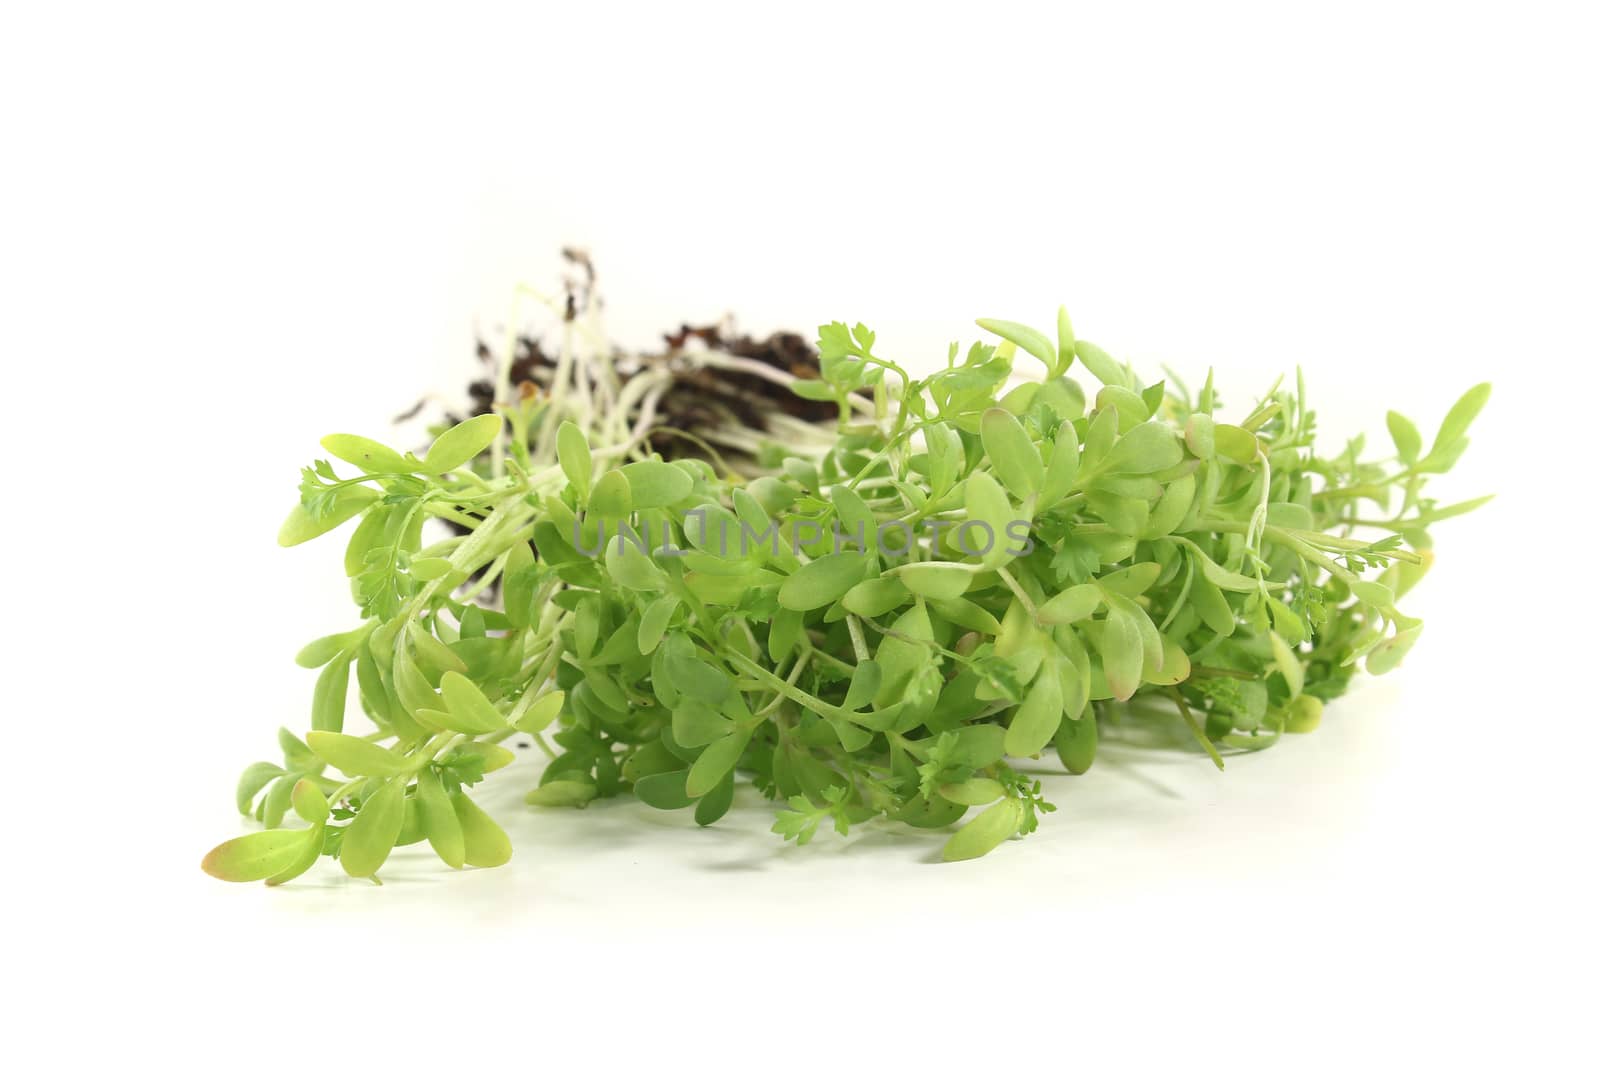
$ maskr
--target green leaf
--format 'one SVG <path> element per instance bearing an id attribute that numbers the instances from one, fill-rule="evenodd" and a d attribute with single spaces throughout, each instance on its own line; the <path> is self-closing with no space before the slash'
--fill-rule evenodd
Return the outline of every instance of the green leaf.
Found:
<path id="1" fill-rule="evenodd" d="M 322 854 L 325 840 L 325 826 L 319 823 L 303 831 L 294 831 L 301 834 L 303 838 L 299 847 L 288 865 L 264 879 L 267 886 L 273 886 L 285 883 L 303 874 L 311 868 Z"/>
<path id="2" fill-rule="evenodd" d="M 339 654 L 323 668 L 314 687 L 311 718 L 314 729 L 333 732 L 342 731 L 347 702 L 350 668 L 353 656 L 349 651 Z"/>
<path id="3" fill-rule="evenodd" d="M 723 778 L 720 783 L 705 794 L 696 806 L 694 816 L 695 822 L 701 826 L 707 826 L 719 820 L 730 809 L 734 791 L 734 776 L 728 775 Z"/>
<path id="4" fill-rule="evenodd" d="M 680 467 L 655 460 L 627 464 L 619 469 L 630 484 L 632 506 L 636 510 L 668 507 L 679 503 L 692 492 L 694 483 L 690 475 Z"/>
<path id="5" fill-rule="evenodd" d="M 688 769 L 645 776 L 634 783 L 634 791 L 639 800 L 651 807 L 664 810 L 674 810 L 687 807 L 695 801 L 687 794 Z"/>
<path id="6" fill-rule="evenodd" d="M 1094 585 L 1084 584 L 1066 589 L 1041 605 L 1038 612 L 1039 621 L 1046 625 L 1070 624 L 1090 617 L 1099 606 L 1102 599 L 1100 589 Z"/>
<path id="7" fill-rule="evenodd" d="M 605 566 L 612 579 L 624 588 L 640 592 L 649 592 L 661 588 L 664 578 L 659 568 L 645 552 L 638 541 L 627 535 L 620 533 L 608 541 L 605 553 Z"/>
<path id="8" fill-rule="evenodd" d="M 519 731 L 531 734 L 537 734 L 554 722 L 565 702 L 565 692 L 560 690 L 552 690 L 541 695 L 535 699 L 517 720 L 516 727 Z"/>
<path id="9" fill-rule="evenodd" d="M 352 631 L 324 636 L 310 642 L 297 653 L 295 661 L 298 666 L 312 669 L 323 666 L 335 657 L 340 652 L 355 648 L 359 640 L 365 637 L 367 632 L 364 628 Z"/>
<path id="10" fill-rule="evenodd" d="M 452 796 L 452 803 L 462 830 L 465 862 L 470 866 L 488 868 L 500 866 L 508 862 L 512 854 L 511 842 L 504 830 L 462 792 Z"/>
<path id="11" fill-rule="evenodd" d="M 282 547 L 290 547 L 309 541 L 330 531 L 357 515 L 365 511 L 380 499 L 380 494 L 365 486 L 351 485 L 334 491 L 335 501 L 327 513 L 319 517 L 311 515 L 302 504 L 297 504 L 285 519 L 277 535 L 277 543 Z"/>
<path id="12" fill-rule="evenodd" d="M 507 728 L 508 724 L 501 713 L 476 684 L 459 672 L 449 671 L 442 676 L 440 690 L 449 713 L 457 719 L 474 727 L 472 733 L 486 733 Z"/>
<path id="13" fill-rule="evenodd" d="M 1015 835 L 1022 825 L 1024 812 L 1021 803 L 1013 798 L 1007 798 L 992 805 L 958 830 L 945 844 L 942 855 L 945 861 L 960 861 L 981 857 Z"/>
<path id="14" fill-rule="evenodd" d="M 676 596 L 666 594 L 650 604 L 641 617 L 636 639 L 638 651 L 643 655 L 650 655 L 659 644 L 680 602 Z"/>
<path id="15" fill-rule="evenodd" d="M 1293 649 L 1276 631 L 1268 631 L 1274 660 L 1279 670 L 1289 687 L 1291 698 L 1298 697 L 1303 689 L 1304 681 L 1304 667 Z"/>
<path id="16" fill-rule="evenodd" d="M 279 777 L 284 773 L 283 769 L 269 762 L 256 762 L 247 767 L 241 775 L 236 790 L 236 804 L 240 815 L 248 815 L 252 809 L 254 798 L 268 783 Z"/>
<path id="17" fill-rule="evenodd" d="M 331 434 L 321 439 L 321 446 L 328 453 L 369 473 L 403 474 L 415 471 L 418 465 L 383 444 L 364 437 L 346 434 Z"/>
<path id="18" fill-rule="evenodd" d="M 1394 592 L 1390 587 L 1374 581 L 1359 580 L 1349 583 L 1351 592 L 1362 602 L 1371 606 L 1381 608 L 1393 607 L 1394 601 Z"/>
<path id="19" fill-rule="evenodd" d="M 1184 434 L 1185 442 L 1190 452 L 1199 459 L 1206 460 L 1212 459 L 1216 452 L 1215 425 L 1210 415 L 1197 411 L 1188 417 L 1184 426 Z"/>
<path id="20" fill-rule="evenodd" d="M 888 573 L 899 579 L 913 594 L 941 600 L 950 599 L 962 596 L 972 584 L 975 573 L 967 564 L 945 561 L 925 561 L 903 565 Z"/>
<path id="21" fill-rule="evenodd" d="M 1469 389 L 1452 407 L 1446 414 L 1429 455 L 1438 455 L 1463 438 L 1470 425 L 1485 405 L 1491 393 L 1491 383 L 1483 382 Z"/>
<path id="22" fill-rule="evenodd" d="M 557 432 L 556 440 L 559 465 L 581 499 L 587 500 L 592 474 L 592 459 L 587 440 L 576 424 L 569 421 L 562 423 Z"/>
<path id="23" fill-rule="evenodd" d="M 593 782 L 585 780 L 558 779 L 543 784 L 526 794 L 525 802 L 533 806 L 542 807 L 565 807 L 580 808 L 585 806 L 598 794 L 598 788 Z"/>
<path id="24" fill-rule="evenodd" d="M 452 427 L 439 436 L 426 453 L 424 464 L 430 473 L 443 474 L 465 465 L 490 446 L 503 430 L 504 422 L 500 414 L 486 413 L 467 420 Z"/>
<path id="25" fill-rule="evenodd" d="M 617 470 L 611 470 L 602 475 L 594 485 L 589 498 L 589 514 L 610 520 L 621 520 L 633 511 L 631 487 L 627 477 Z"/>
<path id="26" fill-rule="evenodd" d="M 232 839 L 216 847 L 203 858 L 201 866 L 205 873 L 222 880 L 236 882 L 255 881 L 271 877 L 296 862 L 308 837 L 307 831 L 277 829 L 260 831 Z"/>
<path id="27" fill-rule="evenodd" d="M 321 758 L 349 777 L 389 777 L 400 773 L 407 767 L 404 758 L 391 750 L 365 740 L 340 733 L 314 730 L 306 735 L 307 746 Z"/>
<path id="28" fill-rule="evenodd" d="M 1172 429 L 1167 424 L 1156 422 L 1144 422 L 1133 427 L 1119 438 L 1110 451 L 1106 466 L 1106 471 L 1127 474 L 1150 474 L 1176 466 L 1183 461 L 1183 449 Z"/>
<path id="29" fill-rule="evenodd" d="M 1062 720 L 1054 741 L 1058 756 L 1066 770 L 1072 774 L 1083 774 L 1091 767 L 1097 753 L 1098 741 L 1098 729 L 1095 715 L 1092 711 L 1076 719 L 1069 716 Z"/>
<path id="30" fill-rule="evenodd" d="M 1076 340 L 1074 330 L 1066 306 L 1058 306 L 1057 325 L 1057 363 L 1052 372 L 1057 375 L 1062 374 L 1070 367 L 1075 355 Z"/>
<path id="31" fill-rule="evenodd" d="M 1426 512 L 1423 520 L 1430 523 L 1470 513 L 1494 499 L 1491 494 L 1441 508 L 1437 508 Z"/>
<path id="32" fill-rule="evenodd" d="M 1057 356 L 1054 345 L 1044 334 L 1028 326 L 1010 321 L 987 318 L 981 318 L 975 321 L 979 327 L 1008 341 L 1037 358 L 1052 375 L 1057 367 Z"/>
<path id="33" fill-rule="evenodd" d="M 297 814 L 309 823 L 320 824 L 326 821 L 330 813 L 329 805 L 323 790 L 308 780 L 302 779 L 295 784 L 291 794 L 292 805 Z"/>
<path id="34" fill-rule="evenodd" d="M 398 839 L 404 818 L 405 781 L 397 778 L 383 785 L 365 801 L 343 835 L 340 851 L 340 864 L 352 877 L 369 878 L 383 865 Z"/>
<path id="35" fill-rule="evenodd" d="M 862 581 L 851 587 L 840 602 L 847 612 L 869 618 L 875 618 L 898 607 L 908 599 L 908 590 L 896 577 L 886 575 Z"/>
<path id="36" fill-rule="evenodd" d="M 1049 655 L 1041 667 L 1006 733 L 1006 752 L 1013 757 L 1027 757 L 1042 751 L 1055 735 L 1065 710 L 1064 694 L 1061 682 L 1060 656 Z"/>
<path id="37" fill-rule="evenodd" d="M 1009 562 L 1012 543 L 1008 538 L 1009 525 L 1016 517 L 1005 492 L 987 472 L 977 470 L 968 478 L 964 490 L 968 524 L 978 524 L 979 530 L 970 534 L 973 547 L 983 547 L 986 542 L 984 533 L 988 533 L 987 542 L 988 548 L 978 556 L 981 569 L 994 570 Z"/>
<path id="38" fill-rule="evenodd" d="M 1023 500 L 1039 492 L 1044 480 L 1044 467 L 1037 448 L 1017 418 L 1003 408 L 995 407 L 984 412 L 981 424 L 981 439 L 995 474 L 1012 495 Z"/>
<path id="39" fill-rule="evenodd" d="M 697 758 L 689 770 L 685 782 L 685 792 L 688 797 L 697 798 L 706 794 L 716 787 L 726 777 L 732 773 L 750 740 L 750 733 L 745 730 L 739 730 L 710 743 Z"/>
<path id="40" fill-rule="evenodd" d="M 416 622 L 407 623 L 406 630 L 419 660 L 436 671 L 453 671 L 465 673 L 469 667 L 455 651 Z"/>
<path id="41" fill-rule="evenodd" d="M 416 795 L 423 830 L 431 846 L 442 861 L 452 868 L 460 869 L 466 863 L 466 847 L 461 822 L 435 769 L 431 767 L 422 770 L 417 779 Z"/>
<path id="42" fill-rule="evenodd" d="M 1079 361 L 1098 379 L 1105 385 L 1113 385 L 1131 389 L 1136 385 L 1130 373 L 1098 346 L 1079 339 L 1075 344 L 1075 353 Z"/>
<path id="43" fill-rule="evenodd" d="M 1107 617 L 1094 633 L 1106 680 L 1113 696 L 1122 702 L 1130 699 L 1140 684 L 1144 665 L 1144 645 L 1137 622 L 1129 611 L 1114 604 L 1109 608 Z"/>
<path id="44" fill-rule="evenodd" d="M 842 705 L 845 710 L 854 710 L 865 706 L 873 700 L 881 686 L 883 673 L 879 664 L 873 660 L 866 660 L 857 664 L 852 674 L 848 689 Z"/>
<path id="45" fill-rule="evenodd" d="M 1045 470 L 1038 503 L 1040 511 L 1049 508 L 1062 500 L 1071 490 L 1078 470 L 1080 454 L 1078 438 L 1071 422 L 1064 422 L 1058 427 L 1049 461 Z"/>
<path id="46" fill-rule="evenodd" d="M 989 805 L 1005 796 L 1005 789 L 998 780 L 991 778 L 973 778 L 963 782 L 942 784 L 938 790 L 940 795 L 951 802 L 966 807 L 973 807 Z"/>
<path id="47" fill-rule="evenodd" d="M 868 557 L 855 552 L 824 555 L 808 563 L 784 580 L 779 589 L 778 598 L 781 607 L 802 613 L 836 603 L 866 576 Z"/>
<path id="48" fill-rule="evenodd" d="M 1400 413 L 1391 410 L 1386 415 L 1388 429 L 1401 461 L 1408 466 L 1414 464 L 1421 454 L 1422 440 L 1420 433 L 1412 422 Z"/>
<path id="49" fill-rule="evenodd" d="M 1255 434 L 1240 427 L 1228 424 L 1214 424 L 1213 435 L 1217 454 L 1243 466 L 1254 466 L 1260 454 L 1259 441 Z"/>

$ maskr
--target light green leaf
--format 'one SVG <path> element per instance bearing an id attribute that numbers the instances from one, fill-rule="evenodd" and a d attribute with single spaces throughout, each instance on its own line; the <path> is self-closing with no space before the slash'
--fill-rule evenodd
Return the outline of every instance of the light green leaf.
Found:
<path id="1" fill-rule="evenodd" d="M 307 830 L 278 830 L 259 831 L 230 840 L 216 847 L 203 858 L 201 866 L 206 873 L 221 880 L 237 882 L 256 881 L 270 877 L 294 863 L 300 854 L 308 837 Z"/>
<path id="2" fill-rule="evenodd" d="M 685 792 L 688 797 L 697 798 L 709 792 L 733 771 L 750 740 L 750 733 L 746 730 L 739 730 L 710 743 L 697 758 L 689 770 L 685 782 Z"/>
<path id="3" fill-rule="evenodd" d="M 247 767 L 241 775 L 236 790 L 236 804 L 240 815 L 248 815 L 252 809 L 254 798 L 268 783 L 279 777 L 284 773 L 283 769 L 269 762 L 256 762 Z"/>
<path id="4" fill-rule="evenodd" d="M 1052 654 L 1045 659 L 1006 733 L 1006 753 L 1013 757 L 1027 757 L 1042 751 L 1055 735 L 1064 713 L 1065 705 L 1060 672 L 1060 655 Z"/>
<path id="5" fill-rule="evenodd" d="M 1135 387 L 1135 383 L 1130 372 L 1097 345 L 1078 339 L 1075 343 L 1075 353 L 1079 361 L 1098 379 L 1105 385 L 1114 385 L 1130 389 Z"/>
<path id="6" fill-rule="evenodd" d="M 1183 461 L 1183 449 L 1171 428 L 1164 423 L 1146 422 L 1137 425 L 1121 436 L 1112 447 L 1106 465 L 1106 471 L 1127 474 L 1150 474 L 1176 466 Z"/>
<path id="7" fill-rule="evenodd" d="M 306 735 L 307 746 L 321 758 L 349 777 L 388 777 L 401 773 L 407 764 L 403 758 L 391 750 L 359 738 L 335 732 L 313 730 Z"/>
<path id="8" fill-rule="evenodd" d="M 1394 601 L 1394 591 L 1388 586 L 1376 581 L 1359 580 L 1349 583 L 1351 592 L 1362 602 L 1371 606 L 1381 608 L 1393 607 Z"/>
<path id="9" fill-rule="evenodd" d="M 637 798 L 648 806 L 663 810 L 674 810 L 687 807 L 695 801 L 687 794 L 688 769 L 645 776 L 634 783 L 634 791 Z"/>
<path id="10" fill-rule="evenodd" d="M 277 535 L 277 543 L 282 547 L 290 547 L 309 541 L 326 533 L 366 510 L 380 499 L 380 494 L 366 486 L 350 485 L 334 491 L 335 503 L 328 513 L 320 518 L 314 517 L 298 502 L 285 519 Z"/>
<path id="11" fill-rule="evenodd" d="M 590 514 L 608 520 L 619 520 L 626 517 L 633 510 L 631 484 L 626 476 L 618 470 L 610 470 L 601 476 L 595 484 L 589 497 L 588 506 Z"/>
<path id="12" fill-rule="evenodd" d="M 450 867 L 458 869 L 465 865 L 466 847 L 460 820 L 435 769 L 429 766 L 421 772 L 417 779 L 416 795 L 423 831 L 437 855 Z"/>
<path id="13" fill-rule="evenodd" d="M 975 572 L 966 564 L 947 561 L 926 561 L 901 565 L 889 573 L 900 580 L 912 593 L 934 599 L 952 599 L 963 595 L 971 585 Z"/>
<path id="14" fill-rule="evenodd" d="M 291 796 L 291 802 L 296 813 L 310 824 L 320 824 L 326 821 L 330 813 L 328 801 L 321 788 L 306 779 L 302 779 L 295 784 Z"/>
<path id="15" fill-rule="evenodd" d="M 434 474 L 443 474 L 465 465 L 491 445 L 503 430 L 503 419 L 499 414 L 486 413 L 467 420 L 452 427 L 439 436 L 427 452 L 424 460 L 427 470 Z"/>
<path id="16" fill-rule="evenodd" d="M 1053 374 L 1058 375 L 1063 373 L 1070 367 L 1075 355 L 1076 340 L 1073 326 L 1066 307 L 1063 305 L 1058 307 L 1057 324 L 1057 363 L 1053 370 Z"/>
<path id="17" fill-rule="evenodd" d="M 1076 432 L 1070 422 L 1064 422 L 1057 429 L 1050 458 L 1045 470 L 1038 503 L 1039 510 L 1048 509 L 1065 498 L 1072 488 L 1079 467 L 1080 449 Z"/>
<path id="18" fill-rule="evenodd" d="M 650 655 L 659 644 L 680 602 L 676 596 L 667 594 L 652 602 L 642 615 L 636 639 L 638 651 L 643 655 Z"/>
<path id="19" fill-rule="evenodd" d="M 959 829 L 946 843 L 942 855 L 945 861 L 961 861 L 983 856 L 1016 834 L 1022 825 L 1024 813 L 1022 804 L 1014 798 L 1006 798 L 985 809 L 971 821 Z"/>
<path id="20" fill-rule="evenodd" d="M 442 676 L 440 690 L 447 709 L 453 717 L 474 727 L 472 733 L 485 733 L 503 729 L 508 725 L 504 717 L 491 701 L 486 697 L 476 684 L 459 672 L 449 671 Z"/>
<path id="21" fill-rule="evenodd" d="M 638 510 L 667 507 L 678 503 L 691 494 L 694 483 L 692 477 L 682 468 L 656 460 L 651 460 L 627 464 L 619 469 L 629 482 L 633 509 Z"/>
<path id="22" fill-rule="evenodd" d="M 340 849 L 340 864 L 352 877 L 365 878 L 373 876 L 386 860 L 398 839 L 404 819 L 405 781 L 397 778 L 386 783 L 366 800 L 344 833 Z"/>
<path id="23" fill-rule="evenodd" d="M 1038 612 L 1038 620 L 1045 625 L 1071 624 L 1090 617 L 1099 606 L 1102 599 L 1099 588 L 1091 584 L 1083 584 L 1066 589 L 1041 605 Z"/>
<path id="24" fill-rule="evenodd" d="M 1044 467 L 1036 445 L 1016 417 L 1003 408 L 993 407 L 984 412 L 981 423 L 981 439 L 995 474 L 1012 495 L 1022 501 L 1039 491 L 1044 481 Z"/>
<path id="25" fill-rule="evenodd" d="M 993 570 L 1005 565 L 1009 560 L 1008 551 L 1012 544 L 1007 535 L 1009 525 L 1016 517 L 1005 492 L 988 472 L 976 471 L 968 478 L 964 488 L 967 522 L 977 525 L 978 529 L 970 532 L 969 543 L 976 548 L 988 547 L 978 558 L 983 570 Z"/>
<path id="26" fill-rule="evenodd" d="M 453 795 L 451 801 L 462 829 L 465 863 L 471 866 L 485 868 L 501 866 L 509 860 L 512 854 L 511 842 L 504 830 L 463 793 Z"/>
<path id="27" fill-rule="evenodd" d="M 1422 440 L 1420 433 L 1414 424 L 1402 414 L 1391 410 L 1386 415 L 1388 429 L 1401 461 L 1408 466 L 1415 463 L 1421 454 Z"/>
<path id="28" fill-rule="evenodd" d="M 940 786 L 938 791 L 941 796 L 953 803 L 968 807 L 975 807 L 991 804 L 1005 796 L 1005 789 L 997 779 L 980 777 L 957 783 L 947 783 Z"/>
<path id="29" fill-rule="evenodd" d="M 321 439 L 322 448 L 330 454 L 369 473 L 402 474 L 415 471 L 418 465 L 383 444 L 364 437 L 346 434 L 331 434 Z"/>
<path id="30" fill-rule="evenodd" d="M 1206 460 L 1212 459 L 1216 452 L 1215 425 L 1210 415 L 1198 411 L 1190 415 L 1185 423 L 1184 430 L 1185 442 L 1190 452 L 1199 459 Z"/>
<path id="31" fill-rule="evenodd" d="M 1472 422 L 1481 411 L 1490 396 L 1491 384 L 1485 381 L 1469 389 L 1452 407 L 1445 417 L 1429 455 L 1439 455 L 1462 438 Z"/>
<path id="32" fill-rule="evenodd" d="M 640 542 L 627 535 L 619 534 L 608 541 L 605 553 L 605 566 L 612 579 L 625 588 L 636 591 L 647 592 L 659 589 L 663 583 L 663 575 L 659 568 L 641 546 Z"/>
<path id="33" fill-rule="evenodd" d="M 1009 321 L 989 318 L 981 318 L 975 321 L 979 327 L 1008 341 L 1039 359 L 1049 373 L 1055 373 L 1057 366 L 1057 355 L 1053 344 L 1045 335 L 1029 326 Z"/>
<path id="34" fill-rule="evenodd" d="M 867 575 L 867 556 L 853 552 L 824 555 L 808 563 L 785 579 L 779 590 L 778 599 L 781 606 L 792 611 L 804 612 L 817 609 L 837 602 Z"/>
<path id="35" fill-rule="evenodd" d="M 519 731 L 531 734 L 538 733 L 550 725 L 556 718 L 564 704 L 566 693 L 561 690 L 551 690 L 534 699 L 527 709 L 517 720 L 516 727 Z"/>
<path id="36" fill-rule="evenodd" d="M 1298 697 L 1303 689 L 1304 681 L 1304 666 L 1292 648 L 1276 631 L 1268 631 L 1274 660 L 1279 670 L 1289 687 L 1291 698 Z"/>
<path id="37" fill-rule="evenodd" d="M 580 500 L 586 500 L 591 482 L 593 462 L 586 437 L 576 424 L 569 421 L 562 423 L 557 432 L 556 441 L 559 465 L 569 481 L 574 487 Z"/>

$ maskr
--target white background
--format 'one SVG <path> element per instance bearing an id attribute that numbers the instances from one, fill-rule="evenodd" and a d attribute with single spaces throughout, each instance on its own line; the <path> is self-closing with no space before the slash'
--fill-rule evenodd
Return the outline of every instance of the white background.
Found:
<path id="1" fill-rule="evenodd" d="M 1196 1060 L 1305 1061 L 1508 1053 L 1539 1063 L 1591 1058 L 1594 980 L 1593 464 L 1584 448 L 1596 381 L 1595 30 L 1575 5 L 1089 6 L 654 5 L 635 10 L 579 3 L 405 15 L 310 6 L 13 10 L 0 30 L 0 256 L 7 451 L 5 554 L 11 579 L 5 809 L 7 1042 L 38 1057 L 89 1051 L 228 1063 L 439 1054 L 549 1062 L 640 1057 L 1138 1059 L 1160 1050 Z M 509 868 L 453 875 L 422 857 L 396 863 L 384 889 L 348 882 L 331 866 L 277 892 L 204 879 L 199 855 L 240 828 L 229 801 L 238 768 L 273 753 L 276 726 L 304 727 L 312 677 L 289 661 L 305 639 L 350 625 L 335 543 L 278 551 L 272 537 L 319 436 L 337 430 L 395 437 L 386 420 L 425 391 L 460 388 L 476 330 L 495 335 L 517 281 L 552 282 L 561 243 L 586 245 L 601 265 L 615 336 L 629 345 L 733 310 L 754 330 L 865 318 L 896 357 L 934 359 L 981 314 L 1045 323 L 1064 300 L 1085 335 L 1154 376 L 1161 361 L 1198 378 L 1210 364 L 1240 402 L 1302 364 L 1333 447 L 1398 407 L 1431 432 L 1456 394 L 1485 378 L 1496 390 L 1444 499 L 1499 492 L 1492 506 L 1437 530 L 1439 562 L 1413 603 L 1428 630 L 1402 672 L 1365 682 L 1329 709 L 1323 729 L 1216 772 L 1197 754 L 1108 753 L 1089 777 L 1047 780 L 1060 809 L 1037 834 L 974 864 L 936 865 L 937 836 L 883 830 L 785 848 L 753 792 L 711 831 L 625 801 L 575 813 L 522 810 L 535 767 L 507 769 L 483 795 L 518 847 Z"/>

